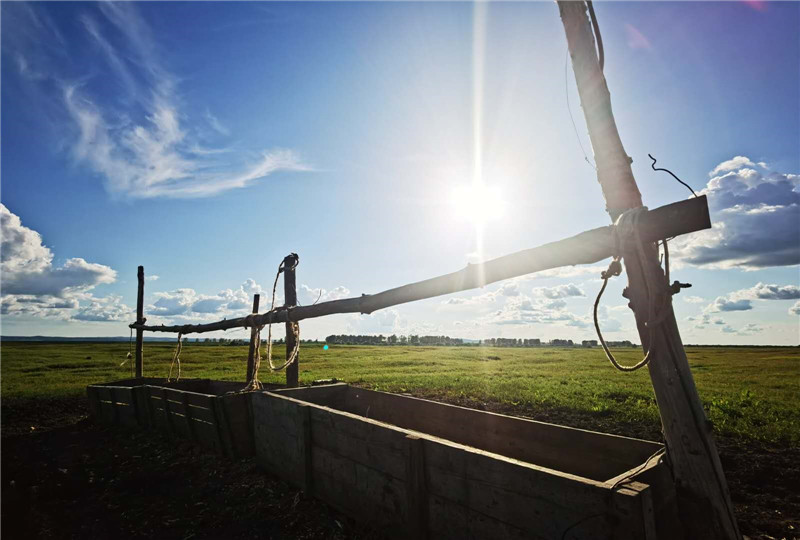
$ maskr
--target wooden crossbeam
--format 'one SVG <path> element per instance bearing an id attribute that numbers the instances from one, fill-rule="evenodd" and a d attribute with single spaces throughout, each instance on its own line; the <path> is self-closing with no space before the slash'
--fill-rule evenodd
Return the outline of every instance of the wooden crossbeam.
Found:
<path id="1" fill-rule="evenodd" d="M 131 324 L 132 329 L 159 332 L 199 333 L 299 320 L 343 313 L 367 313 L 401 304 L 481 287 L 495 282 L 544 270 L 579 264 L 594 263 L 615 255 L 614 226 L 606 226 L 584 232 L 569 238 L 514 253 L 481 263 L 469 265 L 460 271 L 391 289 L 376 294 L 318 303 L 313 305 L 291 307 L 244 318 L 231 319 L 205 324 L 172 326 Z M 660 207 L 646 213 L 639 220 L 639 233 L 643 241 L 652 242 L 710 228 L 710 221 L 706 196 L 701 196 Z"/>

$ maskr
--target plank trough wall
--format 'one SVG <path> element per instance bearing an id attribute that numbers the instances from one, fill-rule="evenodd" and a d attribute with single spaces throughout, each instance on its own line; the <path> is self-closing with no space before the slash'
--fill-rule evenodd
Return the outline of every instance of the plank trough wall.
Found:
<path id="1" fill-rule="evenodd" d="M 349 392 L 370 392 L 342 385 L 250 394 L 256 458 L 263 467 L 350 515 L 398 537 L 467 538 L 657 538 L 653 491 L 649 485 L 633 480 L 615 488 L 613 484 L 541 466 L 442 438 L 428 432 L 414 431 L 347 411 Z M 391 397 L 411 400 L 417 411 L 405 410 L 415 419 L 429 417 L 435 408 L 450 406 L 401 396 Z M 373 403 L 388 395 L 374 391 Z M 378 416 L 370 404 L 369 416 Z M 621 438 L 622 447 L 631 439 Z M 453 426 L 461 420 L 452 416 Z M 598 458 L 584 453 L 584 459 Z"/>
<path id="2" fill-rule="evenodd" d="M 169 383 L 157 378 L 142 378 L 87 386 L 87 394 L 92 415 L 101 423 L 156 429 L 169 435 L 192 440 L 201 445 L 228 457 L 237 458 L 253 456 L 252 419 L 246 394 L 226 394 L 225 392 L 241 389 L 243 384 L 203 379 L 198 379 Z"/>

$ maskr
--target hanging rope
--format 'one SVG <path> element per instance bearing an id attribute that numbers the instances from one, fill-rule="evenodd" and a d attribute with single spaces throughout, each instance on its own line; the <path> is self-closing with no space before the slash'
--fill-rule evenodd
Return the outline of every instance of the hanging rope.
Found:
<path id="1" fill-rule="evenodd" d="M 621 365 L 610 351 L 603 337 L 598 320 L 598 306 L 610 278 L 621 274 L 622 269 L 620 251 L 621 236 L 625 234 L 625 241 L 632 241 L 636 249 L 636 257 L 642 266 L 646 260 L 647 254 L 639 233 L 638 221 L 640 216 L 648 211 L 646 207 L 640 207 L 626 211 L 620 215 L 614 227 L 614 235 L 617 253 L 612 260 L 607 270 L 601 273 L 603 283 L 594 304 L 593 311 L 594 326 L 599 340 L 607 358 L 616 369 L 625 372 L 635 371 L 647 365 L 650 359 L 650 353 L 653 347 L 655 335 L 655 329 L 661 322 L 663 318 L 663 309 L 656 305 L 658 294 L 664 291 L 664 287 L 656 283 L 651 283 L 649 272 L 643 271 L 648 307 L 648 315 L 645 324 L 649 330 L 648 348 L 644 358 L 634 365 L 630 366 Z M 662 241 L 665 249 L 665 263 L 666 275 L 669 276 L 669 256 L 666 239 Z M 669 300 L 670 295 L 665 293 L 663 303 Z"/>
<path id="2" fill-rule="evenodd" d="M 272 359 L 272 351 L 273 347 L 271 330 L 272 324 L 271 322 L 266 325 L 268 329 L 267 348 L 266 355 L 270 369 L 274 372 L 281 371 L 293 363 L 298 356 L 300 340 L 299 327 L 299 323 L 291 320 L 287 322 L 294 338 L 294 347 L 286 362 L 279 366 L 274 365 Z M 262 384 L 258 379 L 258 373 L 261 361 L 261 332 L 265 325 L 262 325 L 257 328 L 256 337 L 256 345 L 254 363 L 253 376 L 244 389 L 244 391 L 254 390 L 258 390 L 262 388 Z M 273 284 L 271 304 L 270 312 L 275 312 L 275 301 L 277 285 L 280 274 L 284 272 L 286 268 L 283 260 L 279 265 Z M 252 327 L 252 314 L 244 318 L 244 327 Z M 299 259 L 295 259 L 292 269 L 296 267 Z M 288 313 L 292 306 L 285 306 Z"/>
<path id="3" fill-rule="evenodd" d="M 126 356 L 126 358 L 120 365 L 120 367 L 124 366 L 126 362 L 132 359 L 132 338 L 133 330 L 131 327 L 130 331 L 129 344 L 129 351 Z M 133 363 L 130 364 L 131 378 L 135 377 L 134 376 Z"/>
<path id="4" fill-rule="evenodd" d="M 181 371 L 180 354 L 182 347 L 182 334 L 178 333 L 177 341 L 177 345 L 174 353 L 167 380 L 167 382 L 170 382 L 173 368 L 177 361 L 177 376 L 175 380 L 176 382 L 180 380 Z"/>

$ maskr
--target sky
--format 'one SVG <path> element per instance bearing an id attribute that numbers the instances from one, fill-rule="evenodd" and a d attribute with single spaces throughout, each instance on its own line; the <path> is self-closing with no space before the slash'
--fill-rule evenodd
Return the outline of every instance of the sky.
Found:
<path id="1" fill-rule="evenodd" d="M 2 316 L 2 335 L 125 336 L 135 316 L 137 264 L 146 268 L 145 315 L 154 324 L 206 322 L 245 315 L 259 292 L 262 310 L 268 309 L 276 268 L 286 254 L 299 253 L 298 293 L 301 304 L 373 293 L 609 224 L 555 2 L 159 3 L 1 3 L 1 124 Z M 648 152 L 709 200 L 713 228 L 671 241 L 672 277 L 693 284 L 673 299 L 684 343 L 800 345 L 800 4 L 792 2 L 595 2 L 605 54 L 605 73 L 620 134 L 646 206 L 654 208 L 692 196 L 666 173 L 651 171 Z M 595 339 L 590 313 L 607 261 L 512 279 L 480 289 L 394 307 L 368 315 L 338 315 L 301 322 L 303 340 L 332 334 L 434 334 L 465 338 Z M 611 280 L 599 311 L 605 339 L 638 341 L 632 314 L 621 296 L 625 276 Z M 208 337 L 244 338 L 250 332 L 234 330 Z"/>

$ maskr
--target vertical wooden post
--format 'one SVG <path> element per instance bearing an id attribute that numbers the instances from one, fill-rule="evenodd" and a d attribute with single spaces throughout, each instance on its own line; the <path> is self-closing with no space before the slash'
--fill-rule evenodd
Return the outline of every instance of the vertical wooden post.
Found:
<path id="1" fill-rule="evenodd" d="M 633 256 L 636 246 L 628 246 L 629 253 L 623 252 L 629 284 L 624 295 L 630 300 L 643 346 L 650 354 L 649 371 L 661 417 L 663 430 L 677 492 L 682 524 L 687 538 L 726 539 L 741 539 L 727 485 L 708 421 L 696 389 L 669 297 L 663 305 L 661 314 L 662 322 L 657 325 L 650 343 L 650 331 L 647 325 L 649 299 L 646 283 L 663 283 L 666 290 L 666 280 L 658 259 L 658 248 L 652 244 L 645 247 L 647 257 L 643 260 Z M 612 222 L 624 211 L 642 206 L 641 197 L 630 167 L 631 160 L 624 151 L 611 110 L 610 94 L 598 60 L 593 33 L 584 2 L 558 0 L 558 4 L 567 39 L 579 93 L 596 161 L 598 177 Z M 655 292 L 660 299 L 668 292 L 663 290 Z"/>
<path id="2" fill-rule="evenodd" d="M 251 329 L 250 343 L 249 345 L 248 358 L 246 380 L 248 383 L 253 379 L 255 368 L 255 353 L 260 345 L 259 340 L 257 337 L 258 332 L 256 326 Z M 259 309 L 260 295 L 258 294 L 254 294 L 252 313 L 257 314 Z"/>
<path id="3" fill-rule="evenodd" d="M 299 261 L 297 254 L 292 253 L 284 258 L 284 286 L 285 306 L 297 306 L 296 278 L 295 269 Z M 286 386 L 290 388 L 298 387 L 299 377 L 299 350 L 297 357 L 293 363 L 286 368 Z M 296 344 L 290 322 L 285 322 L 286 334 L 286 353 L 287 361 Z"/>
<path id="4" fill-rule="evenodd" d="M 138 266 L 137 278 L 138 280 L 137 303 L 137 324 L 144 324 L 145 320 L 143 315 L 144 285 L 145 279 L 143 266 Z M 135 366 L 135 377 L 140 379 L 143 375 L 143 330 L 137 328 L 136 333 Z"/>

